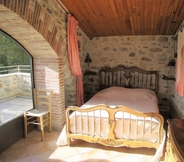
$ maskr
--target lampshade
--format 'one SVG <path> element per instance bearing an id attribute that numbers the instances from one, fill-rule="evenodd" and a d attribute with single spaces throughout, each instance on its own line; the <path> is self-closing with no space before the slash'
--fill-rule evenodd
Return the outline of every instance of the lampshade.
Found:
<path id="1" fill-rule="evenodd" d="M 91 57 L 90 59 L 89 54 L 87 54 L 86 57 L 85 62 L 88 63 L 92 62 Z"/>
<path id="2" fill-rule="evenodd" d="M 175 66 L 175 60 L 173 60 L 169 61 L 170 62 L 166 65 L 169 66 Z"/>

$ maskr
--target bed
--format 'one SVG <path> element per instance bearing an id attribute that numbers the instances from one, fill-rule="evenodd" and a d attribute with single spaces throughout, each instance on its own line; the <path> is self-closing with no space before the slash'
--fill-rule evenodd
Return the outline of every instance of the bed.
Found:
<path id="1" fill-rule="evenodd" d="M 118 147 L 125 146 L 134 148 L 141 147 L 155 148 L 157 150 L 153 158 L 153 162 L 157 160 L 162 156 L 165 140 L 165 132 L 163 128 L 164 119 L 159 113 L 157 96 L 159 76 L 157 71 L 147 71 L 134 67 L 127 68 L 122 66 L 111 68 L 101 68 L 99 72 L 99 91 L 88 101 L 80 107 L 73 106 L 69 106 L 66 111 L 66 124 L 62 131 L 57 143 L 58 146 L 65 145 L 70 145 L 71 140 L 80 139 L 92 143 L 99 143 L 106 146 Z"/>

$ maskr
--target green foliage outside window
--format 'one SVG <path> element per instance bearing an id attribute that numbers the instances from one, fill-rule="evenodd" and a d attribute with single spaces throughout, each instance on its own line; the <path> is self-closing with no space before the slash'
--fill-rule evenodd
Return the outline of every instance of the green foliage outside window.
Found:
<path id="1" fill-rule="evenodd" d="M 30 57 L 22 47 L 17 44 L 18 43 L 14 41 L 10 38 L 4 34 L 3 35 L 0 31 L 0 67 L 5 67 L 0 69 L 0 74 L 6 74 L 10 72 L 9 70 L 15 69 L 17 67 L 10 67 L 8 66 L 23 65 L 30 65 L 30 61 L 29 63 Z"/>
<path id="2" fill-rule="evenodd" d="M 16 44 L 18 43 L 16 43 L 9 38 L 4 35 L 0 33 L 0 67 L 6 66 L 21 65 L 29 65 L 29 57 L 21 47 Z"/>

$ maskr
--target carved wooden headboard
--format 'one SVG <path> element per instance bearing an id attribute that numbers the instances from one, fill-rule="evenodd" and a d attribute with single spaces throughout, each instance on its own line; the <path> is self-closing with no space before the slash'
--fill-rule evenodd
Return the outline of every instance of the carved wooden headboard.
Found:
<path id="1" fill-rule="evenodd" d="M 148 71 L 140 69 L 136 67 L 130 67 L 128 68 L 122 65 L 119 65 L 119 66 L 111 68 L 103 67 L 100 69 L 99 74 L 99 82 L 100 90 L 106 88 L 113 86 L 123 87 L 132 88 L 141 88 L 154 90 L 157 95 L 158 90 L 159 74 L 157 71 Z"/>

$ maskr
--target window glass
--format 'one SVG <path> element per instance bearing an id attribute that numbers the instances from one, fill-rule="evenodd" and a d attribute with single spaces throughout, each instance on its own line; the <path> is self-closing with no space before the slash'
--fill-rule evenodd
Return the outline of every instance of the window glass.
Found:
<path id="1" fill-rule="evenodd" d="M 0 30 L 0 123 L 5 122 L 9 120 L 17 115 L 21 114 L 26 111 L 33 108 L 33 96 L 32 98 L 33 90 L 33 84 L 32 63 L 32 58 L 30 54 L 16 41 L 7 34 Z"/>

